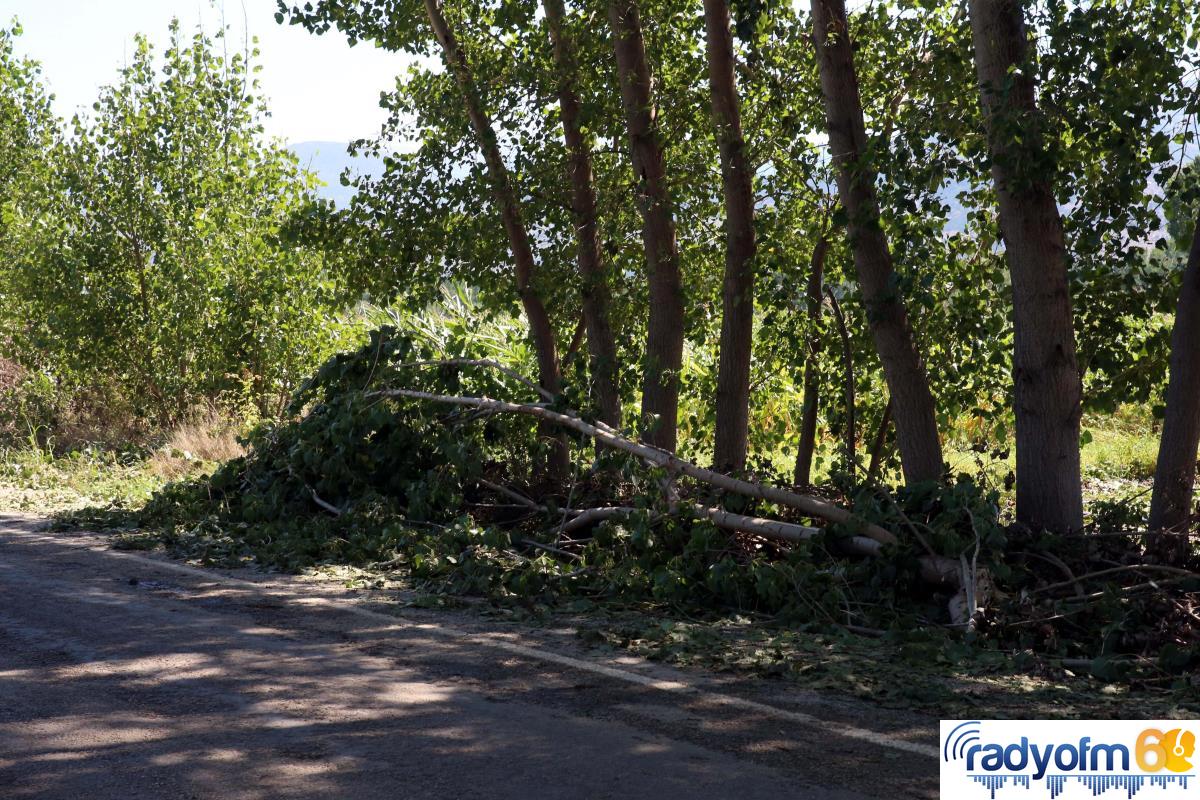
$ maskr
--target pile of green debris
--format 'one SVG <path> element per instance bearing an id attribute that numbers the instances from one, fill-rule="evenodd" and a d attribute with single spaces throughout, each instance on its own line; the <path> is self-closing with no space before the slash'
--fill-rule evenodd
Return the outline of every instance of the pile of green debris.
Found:
<path id="1" fill-rule="evenodd" d="M 251 564 L 293 571 L 333 562 L 399 572 L 424 592 L 482 595 L 493 600 L 551 607 L 569 602 L 658 608 L 696 618 L 752 613 L 770 624 L 895 637 L 940 632 L 962 652 L 1007 653 L 1031 670 L 1064 663 L 1107 680 L 1186 682 L 1200 663 L 1200 578 L 1195 571 L 1147 564 L 1138 533 L 1107 530 L 1068 536 L 1045 535 L 1001 523 L 997 496 L 967 478 L 890 490 L 875 486 L 848 488 L 823 500 L 845 516 L 815 529 L 815 516 L 770 499 L 791 489 L 765 481 L 744 483 L 766 490 L 730 492 L 680 472 L 677 458 L 649 462 L 634 450 L 599 449 L 576 429 L 569 443 L 576 466 L 568 483 L 550 481 L 539 469 L 553 440 L 547 440 L 536 416 L 433 401 L 426 397 L 501 398 L 534 393 L 519 378 L 464 346 L 455 352 L 415 331 L 383 327 L 361 349 L 332 358 L 296 395 L 285 420 L 256 428 L 246 440 L 247 456 L 228 462 L 211 476 L 168 486 L 138 511 L 72 514 L 63 523 L 139 530 L 177 553 L 212 564 Z M 565 416 L 591 430 L 592 422 L 567 410 L 583 398 L 557 397 L 523 404 Z M 891 533 L 883 542 L 862 535 L 872 529 Z M 955 598 L 967 613 L 954 617 Z"/>

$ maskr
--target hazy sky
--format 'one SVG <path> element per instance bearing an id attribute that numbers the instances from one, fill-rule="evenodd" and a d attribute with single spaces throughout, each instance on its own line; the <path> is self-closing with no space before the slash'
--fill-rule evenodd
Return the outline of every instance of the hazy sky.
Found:
<path id="1" fill-rule="evenodd" d="M 201 21 L 210 33 L 218 29 L 223 19 L 232 28 L 230 46 L 241 47 L 246 29 L 259 39 L 262 91 L 266 95 L 273 117 L 266 121 L 267 131 L 290 143 L 316 140 L 343 141 L 375 135 L 386 116 L 378 106 L 379 92 L 393 86 L 395 76 L 406 69 L 405 56 L 383 52 L 364 42 L 352 49 L 336 30 L 317 38 L 299 27 L 278 25 L 274 20 L 275 0 L 89 0 L 0 0 L 0 25 L 6 26 L 15 15 L 25 32 L 17 41 L 18 52 L 42 62 L 44 79 L 56 97 L 57 112 L 67 118 L 79 108 L 89 109 L 100 86 L 114 81 L 137 33 L 146 33 L 161 51 L 171 17 L 178 17 L 187 31 Z"/>

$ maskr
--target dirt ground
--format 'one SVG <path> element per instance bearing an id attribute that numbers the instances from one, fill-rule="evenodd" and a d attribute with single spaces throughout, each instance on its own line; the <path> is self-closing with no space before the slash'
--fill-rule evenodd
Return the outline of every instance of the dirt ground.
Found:
<path id="1" fill-rule="evenodd" d="M 397 608 L 358 592 L 290 577 L 204 571 L 149 556 L 109 550 L 99 536 L 44 533 L 34 518 L 0 517 L 0 795 L 9 798 L 656 798 L 936 798 L 936 720 L 754 680 L 736 680 L 649 664 L 621 653 L 588 649 L 568 630 L 533 631 L 488 623 L 457 612 Z"/>

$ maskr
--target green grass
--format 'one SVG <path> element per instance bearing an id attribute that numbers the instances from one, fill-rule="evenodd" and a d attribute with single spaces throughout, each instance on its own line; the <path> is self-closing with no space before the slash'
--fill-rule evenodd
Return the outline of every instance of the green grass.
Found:
<path id="1" fill-rule="evenodd" d="M 1126 405 L 1111 415 L 1088 414 L 1083 418 L 1083 444 L 1080 452 L 1085 501 L 1114 500 L 1140 495 L 1149 491 L 1157 457 L 1160 432 L 1148 409 Z M 1005 478 L 1016 468 L 1015 452 L 1011 442 L 1007 444 L 1007 457 L 1002 459 L 975 452 L 966 445 L 953 439 L 944 452 L 952 472 L 984 476 L 991 485 L 1001 489 L 1002 497 L 1011 504 L 1013 491 L 1006 487 Z M 993 444 L 995 450 L 1005 449 Z"/>
<path id="2" fill-rule="evenodd" d="M 0 511 L 42 515 L 88 507 L 137 508 L 168 481 L 158 461 L 143 456 L 115 454 L 104 450 L 86 449 L 59 456 L 45 450 L 32 448 L 0 448 Z M 201 462 L 195 462 L 197 472 L 206 465 Z"/>
<path id="3" fill-rule="evenodd" d="M 1141 409 L 1123 408 L 1113 415 L 1104 417 L 1090 416 L 1085 419 L 1085 434 L 1090 435 L 1090 440 L 1083 447 L 1081 454 L 1082 469 L 1085 478 L 1146 482 L 1152 479 L 1156 461 L 1159 441 L 1159 430 L 1148 413 Z"/>

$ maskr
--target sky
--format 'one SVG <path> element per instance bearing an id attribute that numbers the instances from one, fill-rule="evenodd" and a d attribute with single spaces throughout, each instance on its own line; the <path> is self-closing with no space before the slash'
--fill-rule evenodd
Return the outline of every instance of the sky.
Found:
<path id="1" fill-rule="evenodd" d="M 170 19 L 177 16 L 187 32 L 201 22 L 211 34 L 225 21 L 231 28 L 230 45 L 241 48 L 247 30 L 259 39 L 261 88 L 273 116 L 264 122 L 268 133 L 288 143 L 315 141 L 343 142 L 376 136 L 387 115 L 378 105 L 379 93 L 394 86 L 395 76 L 407 70 L 407 57 L 374 48 L 370 43 L 360 43 L 352 49 L 336 30 L 318 38 L 299 27 L 275 23 L 276 0 L 31 0 L 0 0 L 0 25 L 6 26 L 15 15 L 25 31 L 16 44 L 18 52 L 42 63 L 44 80 L 56 97 L 56 111 L 65 118 L 80 109 L 89 110 L 101 86 L 113 82 L 131 50 L 134 34 L 145 33 L 161 52 Z"/>

